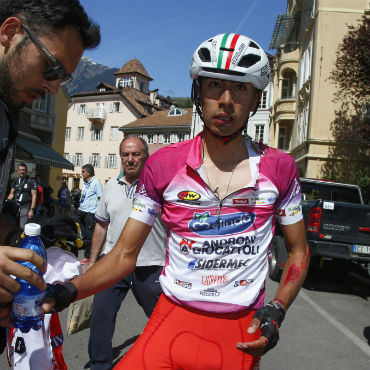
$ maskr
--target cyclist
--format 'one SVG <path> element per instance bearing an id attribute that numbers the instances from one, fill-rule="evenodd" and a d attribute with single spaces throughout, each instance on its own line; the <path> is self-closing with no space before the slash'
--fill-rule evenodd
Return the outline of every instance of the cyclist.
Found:
<path id="1" fill-rule="evenodd" d="M 192 99 L 205 125 L 202 133 L 193 139 L 166 147 L 149 157 L 141 174 L 131 214 L 114 249 L 84 275 L 52 292 L 58 310 L 71 301 L 82 298 L 115 282 L 133 270 L 138 253 L 159 211 L 168 229 L 168 246 L 166 263 L 160 279 L 163 293 L 142 335 L 116 368 L 120 370 L 169 369 L 258 369 L 260 357 L 276 344 L 279 336 L 279 328 L 306 275 L 309 259 L 300 203 L 300 184 L 294 159 L 289 155 L 243 137 L 242 133 L 250 115 L 256 111 L 263 90 L 268 84 L 270 70 L 267 56 L 257 43 L 245 36 L 233 33 L 218 35 L 202 43 L 194 53 L 190 73 L 193 80 Z M 272 301 L 264 305 L 265 281 L 268 265 L 268 253 L 275 226 L 275 215 L 279 219 L 289 250 L 289 255 L 279 287 Z M 48 311 L 55 303 L 51 301 L 43 307 Z"/>

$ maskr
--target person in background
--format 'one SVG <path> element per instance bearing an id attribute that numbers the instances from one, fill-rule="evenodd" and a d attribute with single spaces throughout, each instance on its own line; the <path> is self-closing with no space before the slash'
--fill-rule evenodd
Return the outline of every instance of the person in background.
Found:
<path id="1" fill-rule="evenodd" d="M 69 190 L 66 182 L 63 182 L 62 185 L 58 191 L 57 196 L 58 199 L 57 202 L 59 213 L 60 214 L 65 214 L 69 211 L 71 203 L 71 199 L 70 192 Z"/>
<path id="2" fill-rule="evenodd" d="M 135 270 L 125 278 L 103 291 L 94 296 L 90 325 L 89 350 L 91 370 L 111 369 L 113 361 L 112 354 L 112 341 L 117 313 L 130 288 L 137 301 L 149 318 L 162 291 L 158 280 L 165 261 L 166 231 L 159 215 L 139 255 Z M 119 149 L 122 171 L 117 177 L 112 177 L 105 186 L 104 191 L 95 215 L 97 221 L 92 238 L 90 258 L 85 271 L 94 265 L 96 261 L 109 253 L 115 245 L 131 211 L 133 198 L 141 171 L 148 156 L 148 146 L 143 138 L 130 136 L 122 140 Z"/>
<path id="3" fill-rule="evenodd" d="M 35 213 L 35 209 L 37 201 L 37 195 L 38 189 L 36 181 L 28 176 L 27 171 L 27 165 L 24 163 L 20 163 L 18 166 L 18 171 L 19 177 L 12 181 L 11 188 L 8 198 L 10 200 L 14 199 L 18 203 L 19 207 L 19 224 L 22 230 L 24 229 L 24 225 L 31 220 Z"/>
<path id="4" fill-rule="evenodd" d="M 91 244 L 91 240 L 96 222 L 95 215 L 99 202 L 100 198 L 102 195 L 102 184 L 93 176 L 95 175 L 94 168 L 91 164 L 84 164 L 82 168 L 83 185 L 81 193 L 80 203 L 77 214 L 81 228 L 84 246 L 84 255 L 85 259 L 81 263 L 87 263 L 90 255 Z"/>
<path id="5" fill-rule="evenodd" d="M 37 198 L 35 210 L 35 216 L 41 215 L 40 214 L 41 206 L 43 202 L 43 194 L 45 185 L 44 184 L 41 180 L 41 179 L 40 175 L 36 175 L 35 179 L 38 187 Z"/>
<path id="6" fill-rule="evenodd" d="M 14 168 L 18 113 L 19 109 L 46 94 L 56 95 L 60 85 L 64 85 L 73 80 L 71 76 L 80 60 L 84 50 L 97 47 L 100 42 L 100 30 L 98 25 L 91 21 L 78 0 L 0 0 L 0 148 L 0 200 L 4 199 L 9 177 Z M 8 320 L 9 306 L 4 304 L 12 301 L 14 293 L 19 290 L 19 285 L 10 275 L 25 279 L 39 289 L 45 289 L 45 283 L 39 275 L 15 262 L 17 260 L 28 261 L 44 272 L 46 265 L 45 261 L 32 251 L 15 248 L 22 232 L 19 226 L 13 224 L 0 215 L 0 325 L 6 325 Z M 3 207 L 0 201 L 0 212 Z"/>

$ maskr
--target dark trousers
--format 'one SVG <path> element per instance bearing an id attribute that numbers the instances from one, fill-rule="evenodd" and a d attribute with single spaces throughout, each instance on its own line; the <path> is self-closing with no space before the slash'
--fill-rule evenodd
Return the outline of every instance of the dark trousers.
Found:
<path id="1" fill-rule="evenodd" d="M 104 370 L 111 369 L 113 360 L 112 351 L 112 340 L 114 332 L 117 313 L 129 289 L 131 289 L 138 303 L 143 309 L 148 318 L 150 316 L 155 306 L 162 291 L 160 286 L 159 279 L 163 266 L 146 266 L 144 267 L 138 267 L 129 275 L 125 278 L 109 288 L 95 295 L 94 298 L 90 326 L 90 334 L 88 350 L 91 363 L 90 365 L 92 370 Z"/>
<path id="2" fill-rule="evenodd" d="M 78 210 L 77 215 L 80 224 L 83 241 L 83 245 L 85 249 L 84 252 L 84 257 L 89 259 L 90 255 L 91 245 L 91 241 L 94 229 L 96 224 L 96 220 L 94 216 L 94 213 L 86 212 Z"/>

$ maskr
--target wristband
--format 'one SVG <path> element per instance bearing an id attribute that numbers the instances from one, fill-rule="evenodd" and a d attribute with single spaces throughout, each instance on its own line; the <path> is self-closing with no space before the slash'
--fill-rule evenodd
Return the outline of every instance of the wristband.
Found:
<path id="1" fill-rule="evenodd" d="M 55 304 L 54 308 L 58 313 L 67 307 L 76 300 L 78 294 L 78 290 L 74 284 L 70 282 L 68 282 L 61 284 L 48 284 L 46 289 L 45 298 L 51 297 L 55 300 Z"/>

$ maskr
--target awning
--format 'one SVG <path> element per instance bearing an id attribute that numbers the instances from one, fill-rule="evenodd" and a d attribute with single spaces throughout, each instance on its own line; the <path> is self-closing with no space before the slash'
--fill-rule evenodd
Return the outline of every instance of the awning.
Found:
<path id="1" fill-rule="evenodd" d="M 39 164 L 58 168 L 62 168 L 72 170 L 74 169 L 74 165 L 53 149 L 49 146 L 19 137 L 16 140 L 17 145 L 18 145 L 26 152 L 30 154 L 35 162 Z"/>
<path id="2" fill-rule="evenodd" d="M 299 30 L 300 16 L 300 12 L 289 15 L 285 14 L 279 15 L 276 22 L 275 27 L 269 48 L 272 49 L 279 49 L 283 45 L 287 46 L 288 45 L 292 47 L 298 47 L 299 41 L 297 37 Z"/>

